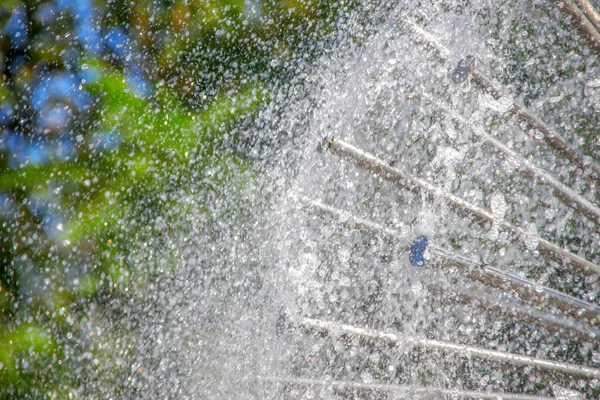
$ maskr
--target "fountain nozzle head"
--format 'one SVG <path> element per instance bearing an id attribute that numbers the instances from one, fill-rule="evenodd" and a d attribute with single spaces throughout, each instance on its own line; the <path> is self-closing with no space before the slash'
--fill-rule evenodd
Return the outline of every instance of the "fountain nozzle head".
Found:
<path id="1" fill-rule="evenodd" d="M 468 55 L 459 61 L 457 66 L 452 74 L 452 79 L 454 83 L 460 83 L 464 82 L 472 71 L 476 64 L 476 59 L 473 55 Z"/>
<path id="2" fill-rule="evenodd" d="M 412 243 L 410 247 L 409 260 L 411 264 L 416 267 L 419 267 L 425 264 L 426 259 L 425 255 L 428 247 L 428 236 L 422 235 L 415 239 Z"/>

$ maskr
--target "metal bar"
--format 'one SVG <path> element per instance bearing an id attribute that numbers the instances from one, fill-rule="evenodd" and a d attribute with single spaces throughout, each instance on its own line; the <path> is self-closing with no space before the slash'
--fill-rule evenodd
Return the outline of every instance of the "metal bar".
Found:
<path id="1" fill-rule="evenodd" d="M 587 18 L 593 25 L 596 29 L 596 31 L 600 31 L 600 15 L 592 4 L 587 0 L 576 0 L 577 5 L 583 12 Z"/>
<path id="2" fill-rule="evenodd" d="M 570 145 L 559 133 L 548 127 L 548 125 L 532 113 L 524 108 L 515 104 L 513 108 L 513 113 L 533 128 L 541 132 L 544 138 L 544 142 L 555 150 L 559 154 L 567 158 L 584 171 L 583 177 L 600 188 L 600 166 L 595 162 L 589 158 L 581 154 Z M 534 134 L 533 138 L 537 140 Z"/>
<path id="3" fill-rule="evenodd" d="M 543 139 L 540 141 L 535 135 L 531 135 L 526 129 L 525 131 L 534 141 L 545 143 L 550 147 L 558 154 L 564 157 L 583 170 L 583 177 L 595 185 L 600 189 L 600 166 L 594 161 L 583 155 L 570 145 L 559 133 L 548 126 L 547 124 L 534 114 L 515 102 L 513 102 L 511 114 L 517 117 L 531 127 L 542 133 Z M 498 100 L 505 96 L 499 87 L 495 86 L 491 79 L 485 75 L 471 63 L 471 75 L 478 86 L 491 93 L 494 99 Z"/>
<path id="4" fill-rule="evenodd" d="M 584 156 L 573 147 L 556 131 L 552 129 L 538 117 L 513 101 L 511 114 L 540 132 L 543 137 L 542 142 L 546 144 L 558 154 L 567 159 L 583 171 L 583 177 L 600 189 L 600 166 L 588 157 Z M 448 62 L 450 52 L 433 36 L 409 20 L 399 20 L 398 25 L 416 44 L 421 45 L 427 50 L 440 62 Z M 505 96 L 502 90 L 494 84 L 492 80 L 477 68 L 474 64 L 467 60 L 473 81 L 484 90 L 488 92 L 497 100 Z M 541 142 L 538 138 L 525 130 L 526 134 L 536 141 Z M 598 44 L 600 50 L 600 40 Z"/>
<path id="5" fill-rule="evenodd" d="M 493 215 L 478 207 L 419 178 L 413 176 L 391 166 L 376 157 L 340 140 L 327 138 L 323 146 L 333 153 L 345 159 L 352 161 L 358 165 L 405 189 L 418 193 L 422 192 L 431 199 L 440 198 L 459 215 L 468 217 L 483 227 L 493 223 Z M 536 236 L 535 238 L 539 243 L 537 249 L 542 257 L 569 265 L 581 273 L 587 275 L 595 275 L 600 274 L 600 266 L 599 266 L 544 239 Z M 500 226 L 508 231 L 510 240 L 514 243 L 525 245 L 525 238 L 532 236 L 522 229 L 504 221 L 497 221 Z"/>
<path id="6" fill-rule="evenodd" d="M 482 308 L 494 311 L 505 312 L 509 311 L 518 313 L 522 321 L 541 322 L 543 326 L 554 331 L 561 329 L 567 329 L 581 338 L 587 339 L 600 337 L 600 331 L 589 328 L 588 323 L 593 326 L 598 324 L 600 316 L 600 307 L 554 290 L 534 283 L 489 266 L 481 266 L 478 262 L 449 252 L 435 246 L 429 246 L 433 256 L 439 258 L 443 267 L 457 267 L 471 279 L 480 282 L 489 287 L 513 292 L 525 301 L 532 302 L 538 306 L 548 304 L 573 317 L 570 319 L 557 315 L 539 312 L 516 304 L 511 304 L 509 310 L 480 297 L 475 297 L 461 293 L 460 296 L 464 297 L 467 302 L 480 302 L 484 303 Z M 378 235 L 397 244 L 399 242 L 404 251 L 408 250 L 406 238 L 395 231 L 369 220 L 359 218 L 330 206 L 303 197 L 299 200 L 309 210 L 336 218 L 347 227 Z M 443 292 L 442 288 L 430 284 L 429 288 L 435 292 Z M 585 326 L 579 321 L 586 321 Z"/>
<path id="7" fill-rule="evenodd" d="M 418 339 L 407 338 L 406 340 L 400 340 L 398 336 L 394 334 L 361 328 L 345 324 L 340 324 L 336 322 L 307 318 L 302 318 L 297 322 L 301 325 L 310 328 L 320 330 L 328 334 L 332 334 L 355 335 L 370 339 L 384 340 L 392 344 L 411 344 L 415 346 L 430 349 L 434 349 L 456 353 L 462 355 L 470 356 L 492 361 L 503 362 L 509 363 L 513 365 L 533 367 L 541 369 L 564 373 L 571 375 L 594 379 L 600 379 L 600 370 L 567 363 L 553 361 L 499 351 L 483 349 L 475 346 L 462 345 L 446 342 L 422 338 Z"/>
<path id="8" fill-rule="evenodd" d="M 600 55 L 600 34 L 598 30 L 598 16 L 591 4 L 585 0 L 554 0 L 560 10 L 569 14 L 574 17 L 572 25 L 577 29 L 582 37 L 588 41 L 588 43 L 597 56 Z"/>
<path id="9" fill-rule="evenodd" d="M 360 218 L 327 205 L 320 202 L 311 200 L 305 197 L 300 197 L 298 200 L 306 207 L 319 213 L 331 216 L 337 219 L 347 227 L 364 231 L 374 234 L 378 234 L 387 239 L 395 242 L 402 241 L 407 242 L 407 238 L 402 236 L 396 231 L 369 220 Z M 405 243 L 406 246 L 409 243 Z"/>
<path id="10" fill-rule="evenodd" d="M 541 359 L 532 357 L 498 351 L 484 349 L 472 346 L 461 345 L 428 339 L 420 339 L 414 342 L 418 346 L 446 351 L 455 352 L 464 355 L 472 356 L 500 362 L 507 362 L 513 365 L 517 365 L 533 367 L 550 370 L 593 379 L 600 379 L 600 370 L 591 368 L 583 367 L 577 365 Z"/>
<path id="11" fill-rule="evenodd" d="M 546 400 L 555 399 L 551 397 L 536 396 L 497 392 L 498 393 L 468 390 L 452 389 L 442 389 L 378 383 L 369 383 L 339 380 L 331 380 L 291 377 L 286 377 L 264 376 L 264 377 L 249 378 L 253 380 L 271 383 L 276 383 L 292 385 L 329 387 L 339 389 L 350 389 L 392 393 L 399 399 L 413 399 L 417 396 L 421 396 L 429 394 L 448 396 L 452 398 L 472 399 L 499 400 Z"/>
<path id="12" fill-rule="evenodd" d="M 470 278 L 493 288 L 512 291 L 521 297 L 525 301 L 539 305 L 547 304 L 578 320 L 585 320 L 592 326 L 600 324 L 600 306 L 573 297 L 547 287 L 543 286 L 490 266 L 482 266 L 478 263 L 456 255 L 435 246 L 430 246 L 433 258 L 437 257 L 445 267 L 453 266 L 457 267 Z"/>
<path id="13" fill-rule="evenodd" d="M 424 30 L 412 21 L 405 19 L 401 19 L 397 20 L 399 31 L 406 34 L 417 44 L 422 46 L 426 49 L 438 59 L 438 61 L 445 63 L 449 60 L 450 53 L 448 49 L 443 46 L 434 36 Z"/>
<path id="14" fill-rule="evenodd" d="M 504 156 L 516 161 L 516 167 L 520 174 L 531 179 L 535 179 L 538 183 L 551 187 L 556 197 L 565 205 L 578 211 L 597 225 L 600 225 L 600 209 L 589 201 L 568 187 L 545 171 L 536 167 L 517 153 L 499 141 L 486 134 L 481 126 L 479 127 L 461 117 L 453 110 L 429 98 L 429 96 L 423 96 L 455 121 L 469 128 L 482 142 L 490 147 L 492 151 L 499 155 Z"/>
<path id="15" fill-rule="evenodd" d="M 600 166 L 588 157 L 584 156 L 569 144 L 559 133 L 548 126 L 547 124 L 534 114 L 514 101 L 510 114 L 517 117 L 531 127 L 542 133 L 543 139 L 538 139 L 535 135 L 531 135 L 527 130 L 523 131 L 536 141 L 544 143 L 554 150 L 558 154 L 566 158 L 572 163 L 583 170 L 583 177 L 595 185 L 600 189 Z M 483 89 L 491 93 L 493 97 L 497 100 L 504 97 L 504 93 L 494 84 L 490 78 L 486 76 L 471 63 L 471 72 L 473 80 Z"/>
<path id="16" fill-rule="evenodd" d="M 450 299 L 456 303 L 472 305 L 486 311 L 502 315 L 511 318 L 517 318 L 521 323 L 530 324 L 543 327 L 551 332 L 565 334 L 572 336 L 584 341 L 597 340 L 600 336 L 600 330 L 590 327 L 588 323 L 582 322 L 572 318 L 562 316 L 545 311 L 540 311 L 504 293 L 497 297 L 493 296 L 489 293 L 482 293 L 477 290 L 466 292 L 464 290 L 454 289 L 450 294 L 451 298 L 445 292 L 443 287 L 428 284 L 427 288 L 433 292 Z"/>

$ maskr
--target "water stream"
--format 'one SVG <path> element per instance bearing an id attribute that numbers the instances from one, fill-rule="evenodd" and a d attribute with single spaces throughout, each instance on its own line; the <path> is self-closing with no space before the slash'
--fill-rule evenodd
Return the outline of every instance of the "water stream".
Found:
<path id="1" fill-rule="evenodd" d="M 444 261 L 449 253 L 473 271 L 484 265 L 533 283 L 538 294 L 548 287 L 598 306 L 599 287 L 596 273 L 584 274 L 569 261 L 545 256 L 544 239 L 596 266 L 600 260 L 598 224 L 561 200 L 554 188 L 521 172 L 526 164 L 559 180 L 585 201 L 597 204 L 597 189 L 577 166 L 545 144 L 540 133 L 514 116 L 513 102 L 521 105 L 541 118 L 592 161 L 600 158 L 596 128 L 598 60 L 569 26 L 559 8 L 551 2 L 480 2 L 466 6 L 457 1 L 441 5 L 398 5 L 362 44 L 345 40 L 317 65 L 302 85 L 280 90 L 283 99 L 263 112 L 265 120 L 277 115 L 277 127 L 252 131 L 274 144 L 259 171 L 239 178 L 247 184 L 222 188 L 220 198 L 206 199 L 191 189 L 181 191 L 179 202 L 190 205 L 191 212 L 177 214 L 178 230 L 165 236 L 166 249 L 178 248 L 180 264 L 171 274 L 158 260 L 156 268 L 164 272 L 152 289 L 155 307 L 140 311 L 148 317 L 141 327 L 139 373 L 133 385 L 140 393 L 185 398 L 455 398 L 511 393 L 535 396 L 560 396 L 560 386 L 597 399 L 600 392 L 599 377 L 588 377 L 474 356 L 464 347 L 455 352 L 434 349 L 421 340 L 432 340 L 600 369 L 600 342 L 594 336 L 599 317 L 581 328 L 567 312 L 559 312 L 543 298 L 528 305 L 510 289 L 492 289 L 462 273 L 459 266 Z M 391 180 L 329 148 L 337 139 L 439 189 L 431 195 L 400 187 Z M 215 204 L 214 217 L 227 207 L 237 210 L 231 221 L 219 227 L 205 224 L 193 210 L 196 204 Z M 448 192 L 487 212 L 493 219 L 480 223 L 445 200 Z M 410 245 L 419 236 L 426 236 L 433 253 L 423 254 L 423 266 L 410 265 Z M 478 89 L 471 69 L 474 65 L 504 91 L 504 96 L 496 100 L 492 92 Z M 507 147 L 514 155 L 498 154 L 492 140 Z M 354 27 L 347 23 L 338 34 L 352 36 Z M 365 229 L 368 221 L 390 232 Z M 420 37 L 410 23 L 428 34 Z"/>

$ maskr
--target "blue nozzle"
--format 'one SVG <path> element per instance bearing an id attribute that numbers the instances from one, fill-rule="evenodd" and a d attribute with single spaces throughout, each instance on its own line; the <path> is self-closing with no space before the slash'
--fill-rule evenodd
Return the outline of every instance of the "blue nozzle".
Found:
<path id="1" fill-rule="evenodd" d="M 414 240 L 410 247 L 409 261 L 413 266 L 418 267 L 425 265 L 425 260 L 424 255 L 427 249 L 428 245 L 428 237 L 424 235 L 421 235 Z"/>
<path id="2" fill-rule="evenodd" d="M 476 60 L 474 56 L 469 55 L 460 60 L 457 66 L 453 72 L 452 77 L 454 83 L 460 83 L 465 81 L 468 77 L 476 63 Z"/>

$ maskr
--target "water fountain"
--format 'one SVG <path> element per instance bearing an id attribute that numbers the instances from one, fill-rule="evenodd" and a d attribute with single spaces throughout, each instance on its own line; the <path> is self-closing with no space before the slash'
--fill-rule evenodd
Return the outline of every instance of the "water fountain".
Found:
<path id="1" fill-rule="evenodd" d="M 467 11 L 456 5 L 444 7 L 398 7 L 384 27 L 364 46 L 325 64 L 316 74 L 316 106 L 294 103 L 278 129 L 304 130 L 303 141 L 284 148 L 278 165 L 265 168 L 268 179 L 246 194 L 249 207 L 257 207 L 257 193 L 270 191 L 268 211 L 228 230 L 195 233 L 184 255 L 192 264 L 158 292 L 165 293 L 147 330 L 161 367 L 150 372 L 146 389 L 212 397 L 249 396 L 259 398 L 593 398 L 600 393 L 599 229 L 600 210 L 596 204 L 600 172 L 594 135 L 580 136 L 586 110 L 594 109 L 597 62 L 587 51 L 568 53 L 573 70 L 548 73 L 537 87 L 540 72 L 560 62 L 547 50 L 566 42 L 559 9 L 543 4 L 470 5 Z M 505 57 L 502 41 L 527 50 L 528 59 Z M 537 18 L 545 24 L 533 35 L 527 24 Z M 212 264 L 211 277 L 199 266 Z M 588 49 L 584 35 L 576 44 Z M 555 44 L 541 34 L 556 35 Z M 211 248 L 198 256 L 197 247 Z M 525 32 L 508 32 L 518 26 Z M 170 297 L 175 290 L 184 296 Z"/>

